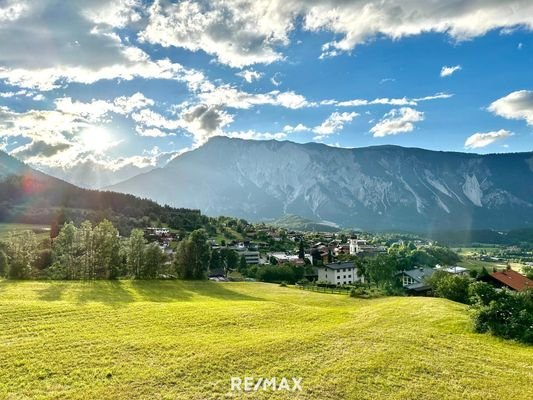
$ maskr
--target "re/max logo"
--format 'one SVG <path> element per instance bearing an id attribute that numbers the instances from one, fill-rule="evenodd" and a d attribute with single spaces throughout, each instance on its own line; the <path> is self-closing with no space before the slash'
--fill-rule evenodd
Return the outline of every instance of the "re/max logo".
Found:
<path id="1" fill-rule="evenodd" d="M 280 379 L 275 377 L 267 378 L 262 378 L 244 377 L 243 379 L 239 377 L 231 377 L 231 391 L 239 391 L 250 392 L 262 390 L 265 391 L 269 390 L 274 391 L 302 391 L 302 378 L 290 378 L 290 380 L 284 377 Z"/>

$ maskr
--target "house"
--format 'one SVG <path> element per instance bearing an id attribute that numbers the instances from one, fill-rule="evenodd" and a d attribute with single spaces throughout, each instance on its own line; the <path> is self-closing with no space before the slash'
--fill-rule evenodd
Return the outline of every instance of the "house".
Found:
<path id="1" fill-rule="evenodd" d="M 349 251 L 350 255 L 357 255 L 364 256 L 366 255 L 371 256 L 386 252 L 385 247 L 381 246 L 373 246 L 368 244 L 366 240 L 360 239 L 349 239 Z"/>
<path id="2" fill-rule="evenodd" d="M 505 287 L 515 291 L 524 291 L 528 289 L 533 289 L 533 281 L 525 276 L 511 269 L 506 269 L 506 270 L 494 272 L 487 279 L 498 288 Z"/>
<path id="3" fill-rule="evenodd" d="M 364 277 L 358 273 L 358 269 L 354 266 L 353 262 L 339 262 L 335 263 L 332 263 L 317 267 L 318 275 L 318 281 L 324 281 L 331 285 L 343 285 L 352 284 L 358 282 L 364 282 Z"/>
<path id="4" fill-rule="evenodd" d="M 402 285 L 405 289 L 419 293 L 428 291 L 432 288 L 426 283 L 427 278 L 431 277 L 435 271 L 430 268 L 416 268 L 411 270 L 401 272 L 401 279 Z"/>

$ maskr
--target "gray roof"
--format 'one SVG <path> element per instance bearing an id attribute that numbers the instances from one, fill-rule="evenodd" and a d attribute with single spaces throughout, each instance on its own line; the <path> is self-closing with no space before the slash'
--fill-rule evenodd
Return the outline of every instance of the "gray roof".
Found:
<path id="1" fill-rule="evenodd" d="M 325 268 L 328 268 L 336 270 L 338 269 L 349 268 L 355 268 L 353 262 L 339 262 L 335 263 L 332 263 L 324 265 Z"/>
<path id="2" fill-rule="evenodd" d="M 431 268 L 417 268 L 415 269 L 410 270 L 406 271 L 403 271 L 404 274 L 410 277 L 419 283 L 423 283 L 425 279 L 431 277 L 435 271 Z"/>

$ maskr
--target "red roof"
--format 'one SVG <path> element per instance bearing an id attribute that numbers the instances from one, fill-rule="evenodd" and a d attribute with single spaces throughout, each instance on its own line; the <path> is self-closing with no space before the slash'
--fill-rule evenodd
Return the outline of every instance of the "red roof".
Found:
<path id="1" fill-rule="evenodd" d="M 504 271 L 494 272 L 491 275 L 492 277 L 502 283 L 517 291 L 523 291 L 529 288 L 533 289 L 533 280 L 528 278 L 513 270 L 509 269 Z"/>

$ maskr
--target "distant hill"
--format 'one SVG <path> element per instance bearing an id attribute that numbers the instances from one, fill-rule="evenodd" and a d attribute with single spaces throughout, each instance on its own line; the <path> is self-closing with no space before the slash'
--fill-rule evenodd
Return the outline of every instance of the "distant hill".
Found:
<path id="1" fill-rule="evenodd" d="M 286 229 L 293 230 L 305 231 L 328 232 L 337 232 L 341 230 L 336 224 L 324 222 L 319 222 L 306 219 L 296 215 L 289 214 L 282 217 L 272 222 L 269 222 L 270 225 Z"/>
<path id="2" fill-rule="evenodd" d="M 127 232 L 133 227 L 142 225 L 157 220 L 167 223 L 177 229 L 189 230 L 209 226 L 209 218 L 203 215 L 197 210 L 182 209 L 162 206 L 151 200 L 143 199 L 127 194 L 100 191 L 83 189 L 35 170 L 5 153 L 0 151 L 0 222 L 10 222 L 40 224 L 50 224 L 58 219 L 62 222 L 68 219 L 79 221 L 84 219 L 99 220 L 106 218 L 112 220 L 122 232 Z"/>
<path id="3" fill-rule="evenodd" d="M 482 155 L 454 152 L 441 152 L 394 146 L 381 146 L 351 149 L 335 148 L 316 143 L 298 144 L 286 141 L 254 141 L 216 137 L 201 147 L 177 157 L 165 166 L 112 186 L 112 190 L 150 198 L 162 204 L 198 209 L 210 215 L 233 215 L 255 221 L 278 219 L 286 214 L 295 214 L 307 219 L 332 221 L 342 227 L 369 230 L 400 230 L 415 231 L 426 234 L 443 230 L 500 229 L 533 227 L 533 152 L 526 153 Z"/>

